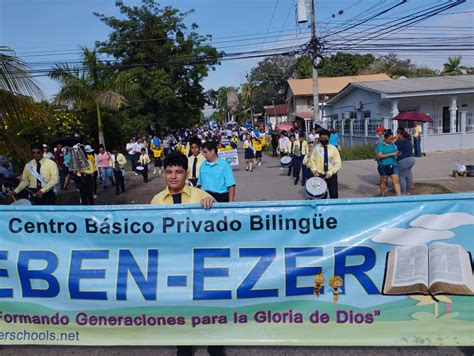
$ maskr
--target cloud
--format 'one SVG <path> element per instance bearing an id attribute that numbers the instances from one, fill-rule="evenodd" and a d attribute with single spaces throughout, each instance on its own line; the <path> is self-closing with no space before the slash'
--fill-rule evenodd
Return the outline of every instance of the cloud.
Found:
<path id="1" fill-rule="evenodd" d="M 467 225 L 474 224 L 474 215 L 469 214 L 461 212 L 452 212 L 454 213 L 438 214 L 432 214 L 422 215 L 418 217 L 410 223 L 410 226 L 415 227 L 428 229 L 433 230 L 447 230 L 455 228 L 463 225 Z"/>
<path id="2" fill-rule="evenodd" d="M 437 231 L 420 228 L 414 228 L 404 229 L 406 228 L 389 228 L 380 230 L 372 239 L 372 242 L 406 246 L 414 245 L 425 244 L 431 241 L 447 239 L 454 237 L 456 235 L 450 231 Z"/>

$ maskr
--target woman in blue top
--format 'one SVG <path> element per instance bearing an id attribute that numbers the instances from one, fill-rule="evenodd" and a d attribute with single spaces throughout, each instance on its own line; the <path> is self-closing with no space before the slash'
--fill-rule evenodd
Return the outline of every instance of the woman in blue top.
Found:
<path id="1" fill-rule="evenodd" d="M 412 168 L 415 163 L 415 159 L 413 156 L 413 147 L 411 135 L 403 128 L 398 128 L 397 133 L 398 138 L 396 142 L 400 154 L 397 158 L 399 169 L 399 174 L 401 190 L 401 195 L 410 195 L 410 191 L 413 184 Z"/>
<path id="2" fill-rule="evenodd" d="M 378 170 L 380 175 L 380 190 L 381 196 L 385 196 L 386 189 L 388 177 L 390 176 L 397 196 L 401 196 L 401 192 L 399 178 L 399 169 L 397 163 L 397 159 L 399 153 L 395 144 L 393 143 L 394 139 L 393 134 L 391 130 L 386 130 L 384 134 L 384 140 L 378 144 L 376 149 L 377 155 L 379 162 Z"/>

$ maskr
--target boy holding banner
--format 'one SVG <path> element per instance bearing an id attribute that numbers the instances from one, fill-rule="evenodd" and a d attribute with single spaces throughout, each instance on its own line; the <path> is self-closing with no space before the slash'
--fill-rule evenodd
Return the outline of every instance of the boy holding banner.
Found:
<path id="1" fill-rule="evenodd" d="M 188 171 L 188 157 L 179 152 L 168 154 L 164 161 L 164 176 L 167 188 L 153 197 L 151 204 L 165 205 L 174 204 L 199 204 L 206 209 L 210 209 L 216 200 L 211 195 L 200 189 L 187 185 Z M 193 355 L 193 346 L 177 346 L 177 356 L 184 356 Z M 221 356 L 225 355 L 224 346 L 209 346 L 208 351 L 211 356 Z"/>

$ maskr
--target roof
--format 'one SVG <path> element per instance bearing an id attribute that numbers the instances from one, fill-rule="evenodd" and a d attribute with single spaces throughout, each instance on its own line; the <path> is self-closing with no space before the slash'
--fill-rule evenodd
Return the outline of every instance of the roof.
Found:
<path id="1" fill-rule="evenodd" d="M 276 105 L 265 106 L 264 108 L 265 110 L 265 114 L 268 116 L 275 116 L 275 112 L 276 112 L 276 116 L 280 116 L 287 115 L 288 113 L 288 105 L 286 104 L 278 104 Z"/>
<path id="2" fill-rule="evenodd" d="M 357 88 L 374 92 L 381 94 L 381 98 L 394 98 L 420 96 L 451 94 L 474 93 L 474 75 L 464 75 L 460 76 L 428 77 L 378 81 L 357 83 L 348 84 L 340 93 L 328 102 L 328 105 L 338 100 L 348 94 L 353 90 Z"/>
<path id="3" fill-rule="evenodd" d="M 386 74 L 383 73 L 379 74 L 361 75 L 353 76 L 331 77 L 324 77 L 318 78 L 318 87 L 319 95 L 334 95 L 341 91 L 344 87 L 353 82 L 360 82 L 390 80 L 390 77 Z M 312 80 L 311 78 L 307 79 L 292 79 L 288 80 L 288 84 L 294 96 L 309 96 L 313 95 Z"/>
<path id="4" fill-rule="evenodd" d="M 295 112 L 291 114 L 293 115 L 300 118 L 305 119 L 314 119 L 314 112 L 312 111 L 308 112 Z"/>

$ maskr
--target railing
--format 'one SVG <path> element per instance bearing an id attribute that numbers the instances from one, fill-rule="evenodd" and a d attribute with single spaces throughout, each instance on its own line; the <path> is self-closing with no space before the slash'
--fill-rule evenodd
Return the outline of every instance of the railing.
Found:
<path id="1" fill-rule="evenodd" d="M 353 135 L 356 136 L 365 136 L 365 120 L 355 120 L 353 124 Z"/>
<path id="2" fill-rule="evenodd" d="M 466 132 L 474 132 L 474 121 L 473 112 L 467 112 L 466 115 L 466 128 L 465 126 Z"/>
<path id="3" fill-rule="evenodd" d="M 372 137 L 376 137 L 376 128 L 379 126 L 383 126 L 384 122 L 383 119 L 369 119 L 368 122 L 368 136 Z"/>
<path id="4" fill-rule="evenodd" d="M 435 114 L 431 116 L 432 120 L 432 122 L 428 123 L 428 134 L 439 134 L 443 133 L 443 118 L 442 114 Z"/>

